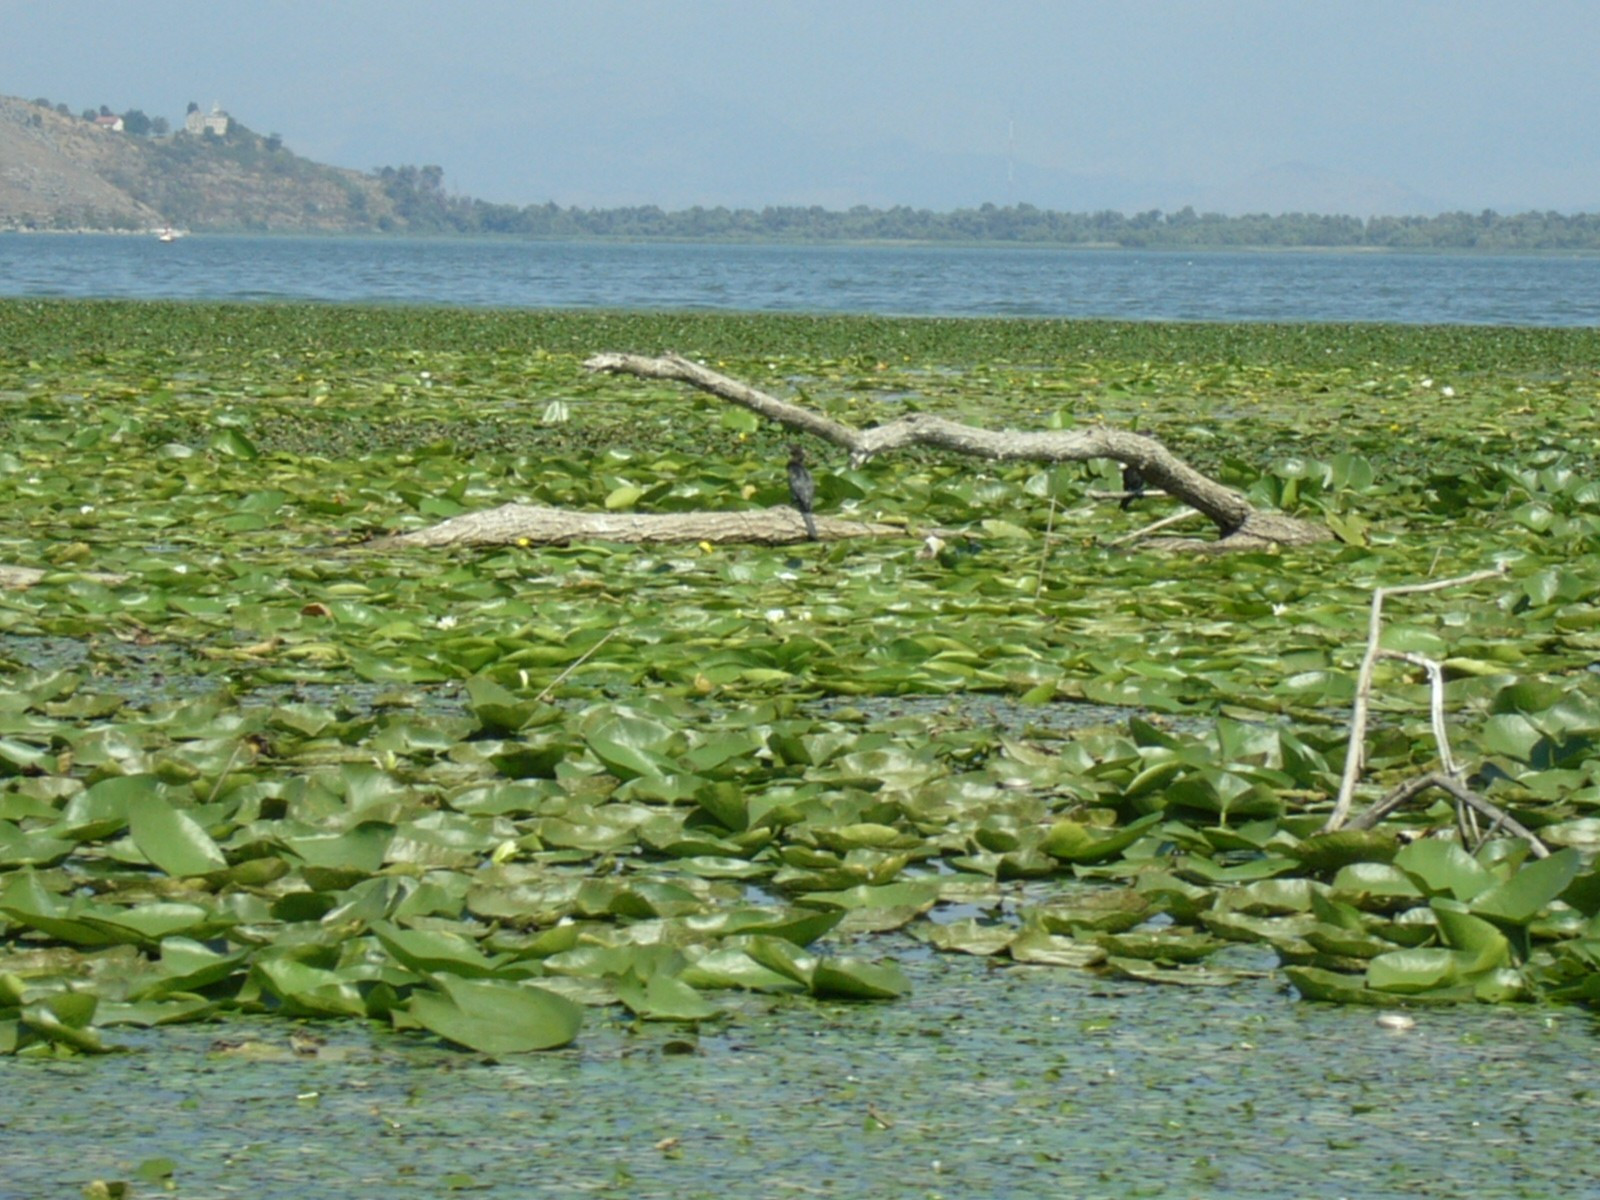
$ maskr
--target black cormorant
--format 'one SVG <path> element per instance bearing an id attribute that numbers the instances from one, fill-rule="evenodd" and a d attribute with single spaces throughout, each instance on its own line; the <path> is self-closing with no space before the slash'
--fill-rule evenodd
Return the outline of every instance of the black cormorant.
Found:
<path id="1" fill-rule="evenodd" d="M 1120 502 L 1120 508 L 1126 511 L 1134 501 L 1143 495 L 1145 487 L 1145 478 L 1140 468 L 1133 464 L 1125 464 L 1122 468 L 1122 487 L 1125 494 Z"/>
<path id="2" fill-rule="evenodd" d="M 815 498 L 815 481 L 807 468 L 804 449 L 799 444 L 791 444 L 788 465 L 788 481 L 793 505 L 800 513 L 806 526 L 808 538 L 816 541 L 817 533 L 813 517 L 813 510 Z"/>

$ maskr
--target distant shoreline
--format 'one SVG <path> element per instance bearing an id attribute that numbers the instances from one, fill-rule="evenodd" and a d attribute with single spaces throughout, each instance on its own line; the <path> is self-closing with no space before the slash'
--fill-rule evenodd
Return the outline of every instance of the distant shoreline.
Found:
<path id="1" fill-rule="evenodd" d="M 1593 257 L 1600 254 L 1600 247 L 1526 248 L 1515 247 L 1249 244 L 1131 245 L 1115 242 L 1066 242 L 1018 239 L 701 237 L 579 234 L 561 235 L 435 232 L 212 229 L 198 231 L 176 229 L 174 241 L 253 238 L 272 240 L 482 243 L 757 247 L 954 249 L 1012 251 L 1050 251 L 1068 253 L 1146 253 L 1166 256 L 1228 254 L 1374 255 L 1492 257 Z M 103 237 L 122 239 L 157 238 L 162 227 L 140 230 L 114 229 L 49 229 L 0 227 L 0 236 Z"/>

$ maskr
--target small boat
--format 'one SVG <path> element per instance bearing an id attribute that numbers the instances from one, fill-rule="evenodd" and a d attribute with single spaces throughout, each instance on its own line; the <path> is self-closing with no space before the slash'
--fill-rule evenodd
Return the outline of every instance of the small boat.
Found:
<path id="1" fill-rule="evenodd" d="M 173 242 L 179 239 L 183 234 L 170 227 L 166 227 L 157 232 L 158 240 L 164 242 Z"/>

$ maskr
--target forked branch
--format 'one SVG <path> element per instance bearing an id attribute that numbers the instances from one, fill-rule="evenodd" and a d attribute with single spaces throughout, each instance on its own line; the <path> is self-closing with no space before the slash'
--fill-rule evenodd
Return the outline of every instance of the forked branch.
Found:
<path id="1" fill-rule="evenodd" d="M 1321 525 L 1255 509 L 1241 494 L 1212 480 L 1177 457 L 1158 440 L 1136 433 L 1103 427 L 1068 431 L 988 430 L 924 413 L 911 413 L 882 425 L 859 429 L 771 395 L 676 354 L 651 357 L 621 353 L 601 353 L 583 364 L 592 371 L 684 383 L 794 430 L 808 433 L 847 450 L 854 466 L 878 455 L 919 445 L 996 461 L 1068 462 L 1107 458 L 1138 468 L 1150 488 L 1164 491 L 1212 520 L 1224 540 L 1234 545 L 1306 545 L 1328 540 L 1333 536 Z"/>
<path id="2" fill-rule="evenodd" d="M 1467 787 L 1450 748 L 1444 713 L 1444 680 L 1441 665 L 1419 654 L 1384 649 L 1381 644 L 1383 604 L 1390 596 L 1431 592 L 1470 584 L 1505 574 L 1502 566 L 1461 576 L 1422 583 L 1375 589 L 1371 604 L 1367 645 L 1358 674 L 1341 786 L 1335 805 L 1322 829 L 1327 833 L 1346 827 L 1366 830 L 1416 796 L 1437 786 L 1453 796 L 1464 841 L 1477 830 L 1476 817 L 1481 814 L 1494 820 L 1492 828 L 1501 828 L 1528 841 L 1535 856 L 1544 857 L 1550 852 L 1535 835 L 1500 808 Z M 1425 669 L 1430 681 L 1430 720 L 1442 767 L 1401 783 L 1354 820 L 1348 818 L 1364 764 L 1366 730 L 1376 663 L 1385 658 L 1404 660 Z"/>

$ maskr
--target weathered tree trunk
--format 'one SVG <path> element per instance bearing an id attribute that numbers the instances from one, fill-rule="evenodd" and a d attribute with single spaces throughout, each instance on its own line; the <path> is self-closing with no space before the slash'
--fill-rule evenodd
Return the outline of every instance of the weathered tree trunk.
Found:
<path id="1" fill-rule="evenodd" d="M 1107 458 L 1139 468 L 1149 486 L 1159 488 L 1206 516 L 1218 527 L 1221 541 L 1210 545 L 1230 548 L 1312 544 L 1333 538 L 1325 526 L 1255 509 L 1243 496 L 1196 471 L 1155 439 L 1131 432 L 1100 427 L 1085 430 L 1032 432 L 984 429 L 917 412 L 882 425 L 858 429 L 764 393 L 675 354 L 653 357 L 608 352 L 590 358 L 584 365 L 593 371 L 683 382 L 788 427 L 811 434 L 848 450 L 855 466 L 871 457 L 910 446 L 932 446 L 966 455 L 1000 461 L 1063 462 Z"/>
<path id="2" fill-rule="evenodd" d="M 581 541 L 610 541 L 631 544 L 699 543 L 722 544 L 784 544 L 809 540 L 801 513 L 788 506 L 749 511 L 668 513 L 586 512 L 511 503 L 490 510 L 454 517 L 436 525 L 363 543 L 361 549 L 479 545 L 550 545 Z M 818 540 L 872 537 L 905 537 L 905 526 L 850 521 L 820 516 L 815 518 Z"/>

